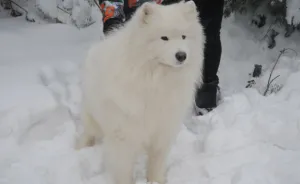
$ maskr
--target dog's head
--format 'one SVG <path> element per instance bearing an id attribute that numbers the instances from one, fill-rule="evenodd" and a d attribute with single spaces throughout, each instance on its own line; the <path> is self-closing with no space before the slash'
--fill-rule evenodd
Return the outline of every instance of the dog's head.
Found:
<path id="1" fill-rule="evenodd" d="M 144 52 L 152 54 L 145 54 L 151 56 L 150 60 L 157 61 L 161 64 L 173 67 L 180 67 L 188 63 L 194 51 L 193 50 L 200 52 L 202 48 L 194 48 L 199 42 L 199 38 L 204 39 L 202 28 L 199 22 L 197 8 L 193 1 L 182 2 L 166 6 L 160 5 L 153 3 L 144 3 L 137 11 L 134 17 L 138 32 L 135 33 L 141 48 Z"/>

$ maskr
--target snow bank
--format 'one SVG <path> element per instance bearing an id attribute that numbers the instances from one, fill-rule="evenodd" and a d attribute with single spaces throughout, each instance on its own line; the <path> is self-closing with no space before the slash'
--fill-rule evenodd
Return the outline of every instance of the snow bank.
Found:
<path id="1" fill-rule="evenodd" d="M 300 85 L 294 81 L 300 78 L 300 72 L 291 75 L 282 91 L 276 95 L 265 98 L 254 89 L 247 89 L 242 92 L 225 98 L 223 103 L 212 113 L 205 117 L 197 118 L 201 122 L 205 122 L 210 128 L 203 140 L 203 154 L 206 155 L 204 167 L 210 177 L 219 181 L 215 183 L 224 183 L 223 176 L 230 183 L 263 183 L 298 183 L 300 179 L 297 172 L 300 168 L 300 145 L 299 141 L 300 137 L 299 131 L 300 123 L 299 105 L 300 95 L 299 91 Z M 290 94 L 293 93 L 293 103 L 290 102 Z"/>
<path id="2" fill-rule="evenodd" d="M 0 140 L 0 184 L 7 184 L 47 184 L 87 184 L 106 183 L 105 172 L 101 159 L 102 151 L 102 145 L 75 151 L 74 142 L 80 123 L 77 118 L 80 99 L 80 88 L 79 67 L 91 43 L 99 40 L 101 36 L 100 29 L 102 25 L 94 25 L 82 31 L 66 25 L 40 25 L 24 23 L 22 19 L 3 19 L 0 26 L 0 40 L 5 40 L 5 44 L 0 45 L 1 56 L 0 67 Z M 170 155 L 168 167 L 168 183 L 177 184 L 271 184 L 300 184 L 299 172 L 300 168 L 300 117 L 299 110 L 300 106 L 299 59 L 288 55 L 283 57 L 278 67 L 277 73 L 282 75 L 281 83 L 285 86 L 277 93 L 264 97 L 255 89 L 244 89 L 246 81 L 254 63 L 270 67 L 277 55 L 264 51 L 245 30 L 227 20 L 222 31 L 223 47 L 223 53 L 220 74 L 224 98 L 218 108 L 204 116 L 186 120 L 186 126 L 183 126 Z M 142 160 L 136 173 L 139 184 L 145 183 L 143 161 Z"/>

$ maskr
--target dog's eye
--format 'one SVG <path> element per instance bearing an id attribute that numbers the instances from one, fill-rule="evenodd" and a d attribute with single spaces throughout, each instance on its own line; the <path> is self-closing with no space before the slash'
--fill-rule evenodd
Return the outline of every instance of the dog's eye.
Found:
<path id="1" fill-rule="evenodd" d="M 167 36 L 162 36 L 161 39 L 165 41 L 168 41 L 169 40 Z"/>
<path id="2" fill-rule="evenodd" d="M 182 39 L 185 39 L 187 37 L 184 35 L 182 35 Z"/>

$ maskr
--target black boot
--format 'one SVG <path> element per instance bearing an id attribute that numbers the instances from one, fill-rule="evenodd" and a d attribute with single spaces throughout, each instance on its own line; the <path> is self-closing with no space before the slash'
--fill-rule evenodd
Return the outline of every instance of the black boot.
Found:
<path id="1" fill-rule="evenodd" d="M 216 83 L 205 83 L 197 90 L 196 95 L 195 101 L 196 109 L 196 115 L 202 115 L 202 112 L 201 114 L 200 109 L 205 109 L 206 111 L 210 111 L 216 107 L 217 107 L 217 96 L 219 87 L 218 86 Z"/>
<path id="2" fill-rule="evenodd" d="M 12 9 L 11 12 L 11 16 L 13 17 L 17 17 L 22 16 L 22 12 L 21 14 L 19 11 Z"/>

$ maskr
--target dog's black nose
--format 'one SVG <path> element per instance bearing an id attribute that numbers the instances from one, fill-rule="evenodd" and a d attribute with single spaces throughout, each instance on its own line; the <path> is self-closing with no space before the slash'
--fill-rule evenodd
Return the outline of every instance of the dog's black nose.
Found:
<path id="1" fill-rule="evenodd" d="M 185 52 L 180 51 L 178 52 L 177 52 L 175 56 L 177 60 L 181 63 L 186 59 L 187 55 Z"/>

